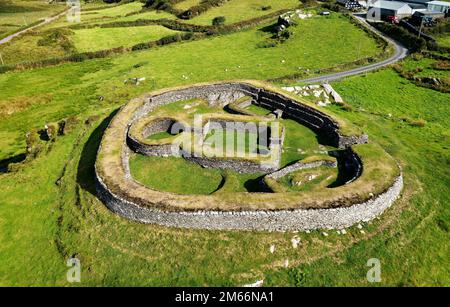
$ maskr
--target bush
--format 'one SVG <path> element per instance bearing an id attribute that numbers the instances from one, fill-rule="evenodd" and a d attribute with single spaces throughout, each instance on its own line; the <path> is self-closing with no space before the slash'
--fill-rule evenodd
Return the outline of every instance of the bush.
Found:
<path id="1" fill-rule="evenodd" d="M 282 42 L 286 41 L 287 40 L 291 37 L 293 36 L 293 32 L 288 29 L 284 29 L 276 35 L 278 39 Z"/>
<path id="2" fill-rule="evenodd" d="M 57 135 L 58 129 L 54 124 L 48 124 L 46 129 L 45 130 L 46 135 L 48 140 L 50 141 L 54 141 L 55 140 Z"/>
<path id="3" fill-rule="evenodd" d="M 345 9 L 344 7 L 339 5 L 335 3 L 324 3 L 322 6 L 322 8 L 332 11 L 337 12 L 341 12 L 345 11 Z"/>
<path id="4" fill-rule="evenodd" d="M 182 13 L 183 12 L 173 7 L 173 3 L 174 4 L 181 1 L 179 0 L 144 0 L 144 7 L 147 8 L 158 10 L 162 10 L 168 12 L 172 14 L 178 15 Z"/>
<path id="5" fill-rule="evenodd" d="M 71 116 L 66 119 L 64 119 L 59 122 L 58 123 L 58 135 L 60 135 L 60 136 L 68 134 L 69 132 L 73 130 L 73 128 L 77 125 L 78 121 L 79 120 L 75 117 L 77 116 Z"/>
<path id="6" fill-rule="evenodd" d="M 408 117 L 405 117 L 401 118 L 401 120 L 407 123 L 411 126 L 416 127 L 424 127 L 426 125 L 426 121 L 422 119 L 412 119 Z"/>
<path id="7" fill-rule="evenodd" d="M 450 70 L 450 61 L 446 60 L 439 60 L 433 64 L 433 69 L 438 70 Z"/>
<path id="8" fill-rule="evenodd" d="M 176 42 L 181 41 L 181 35 L 179 34 L 174 34 L 176 35 L 172 35 L 161 38 L 158 42 L 159 45 L 164 45 Z"/>
<path id="9" fill-rule="evenodd" d="M 421 37 L 419 38 L 405 29 L 396 25 L 385 23 L 373 23 L 372 25 L 380 31 L 385 33 L 389 36 L 400 42 L 409 49 L 414 52 L 424 50 L 427 48 L 427 42 Z"/>
<path id="10" fill-rule="evenodd" d="M 203 13 L 209 10 L 210 8 L 220 6 L 229 0 L 203 0 L 199 5 L 192 7 L 186 11 L 178 15 L 180 16 L 177 17 L 184 19 L 190 19 Z"/>
<path id="11" fill-rule="evenodd" d="M 38 46 L 56 46 L 58 45 L 62 47 L 65 51 L 70 52 L 76 49 L 68 37 L 68 35 L 72 35 L 74 33 L 69 29 L 54 29 L 56 30 L 51 30 L 47 32 L 43 32 L 45 33 L 44 35 L 37 43 Z"/>
<path id="12" fill-rule="evenodd" d="M 225 24 L 226 18 L 223 16 L 218 16 L 213 19 L 212 24 L 214 26 L 220 26 Z"/>
<path id="13" fill-rule="evenodd" d="M 42 151 L 43 147 L 43 146 L 40 142 L 38 129 L 34 129 L 32 130 L 26 134 L 26 142 L 27 150 L 26 148 L 27 156 L 28 157 L 30 157 L 35 158 Z"/>

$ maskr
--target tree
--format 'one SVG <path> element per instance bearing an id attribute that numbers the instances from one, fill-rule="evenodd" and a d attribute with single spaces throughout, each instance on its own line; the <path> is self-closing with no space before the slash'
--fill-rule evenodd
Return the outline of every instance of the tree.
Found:
<path id="1" fill-rule="evenodd" d="M 224 25 L 224 24 L 226 20 L 227 19 L 223 16 L 217 16 L 219 17 L 215 17 L 212 22 L 213 26 L 219 26 Z"/>

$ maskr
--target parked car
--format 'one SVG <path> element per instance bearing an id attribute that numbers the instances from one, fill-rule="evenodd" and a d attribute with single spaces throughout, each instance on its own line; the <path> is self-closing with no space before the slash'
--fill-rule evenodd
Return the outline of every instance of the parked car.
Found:
<path id="1" fill-rule="evenodd" d="M 387 15 L 386 20 L 389 22 L 393 24 L 398 24 L 399 22 L 399 18 L 396 16 L 388 16 Z"/>

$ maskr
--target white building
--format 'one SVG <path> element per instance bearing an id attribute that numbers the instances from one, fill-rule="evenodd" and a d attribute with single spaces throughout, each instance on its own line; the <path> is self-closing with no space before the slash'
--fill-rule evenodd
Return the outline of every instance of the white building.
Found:
<path id="1" fill-rule="evenodd" d="M 369 9 L 367 19 L 370 20 L 378 17 L 383 20 L 390 16 L 394 16 L 400 19 L 405 17 L 409 17 L 413 14 L 413 10 L 411 6 L 407 3 L 395 1 L 390 1 L 380 0 L 373 3 L 369 3 Z M 374 16 L 369 16 L 370 13 Z"/>
<path id="2" fill-rule="evenodd" d="M 428 5 L 428 11 L 431 11 L 445 13 L 449 12 L 450 8 L 450 2 L 438 1 L 432 1 L 427 3 Z"/>

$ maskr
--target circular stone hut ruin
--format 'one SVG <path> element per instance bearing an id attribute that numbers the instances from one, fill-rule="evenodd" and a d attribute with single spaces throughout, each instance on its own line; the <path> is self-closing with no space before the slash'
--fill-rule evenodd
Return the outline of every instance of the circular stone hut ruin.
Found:
<path id="1" fill-rule="evenodd" d="M 399 197 L 403 184 L 401 172 L 394 159 L 353 125 L 306 101 L 302 101 L 266 84 L 253 81 L 240 81 L 197 85 L 154 92 L 131 101 L 117 113 L 105 131 L 98 153 L 95 168 L 98 196 L 111 211 L 131 220 L 173 227 L 219 230 L 262 230 L 273 231 L 345 228 L 362 221 L 368 221 L 378 216 Z M 179 193 L 156 188 L 136 179 L 130 166 L 133 157 L 145 157 L 159 159 L 169 159 L 175 157 L 204 170 L 219 170 L 227 174 L 214 191 L 203 193 Z M 259 127 L 255 139 L 256 149 L 251 156 L 217 156 L 208 154 L 212 149 L 208 138 L 214 125 L 233 135 L 243 132 L 250 123 Z M 300 149 L 291 144 L 301 141 L 295 131 L 298 127 L 314 134 L 322 150 L 308 156 Z M 252 179 L 252 189 L 235 188 L 227 182 L 229 173 L 238 177 L 258 173 L 257 179 Z M 200 112 L 202 116 L 200 120 L 195 119 Z M 261 137 L 261 130 L 266 137 Z"/>

